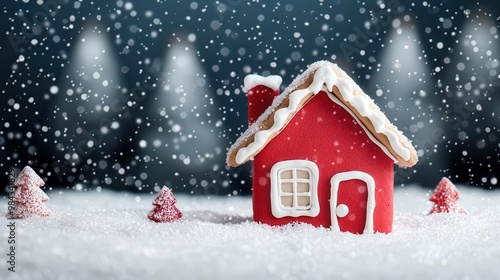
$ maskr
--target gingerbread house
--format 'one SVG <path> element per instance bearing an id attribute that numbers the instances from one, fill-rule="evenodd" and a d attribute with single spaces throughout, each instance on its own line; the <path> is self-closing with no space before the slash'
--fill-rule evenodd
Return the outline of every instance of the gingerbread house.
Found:
<path id="1" fill-rule="evenodd" d="M 281 225 L 298 222 L 331 228 L 335 230 L 355 233 L 392 232 L 393 210 L 394 164 L 404 167 L 411 167 L 417 163 L 417 154 L 410 142 L 387 118 L 374 103 L 347 74 L 335 64 L 325 61 L 321 61 L 313 64 L 299 76 L 279 95 L 281 78 L 277 76 L 264 77 L 250 74 L 243 80 L 248 91 L 249 127 L 228 151 L 227 163 L 234 168 L 253 159 L 253 209 L 255 221 L 272 225 Z"/>

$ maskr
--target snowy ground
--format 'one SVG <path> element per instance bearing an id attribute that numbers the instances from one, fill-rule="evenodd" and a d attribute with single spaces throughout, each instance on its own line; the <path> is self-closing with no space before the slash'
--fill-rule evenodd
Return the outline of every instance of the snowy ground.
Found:
<path id="1" fill-rule="evenodd" d="M 395 196 L 396 212 L 394 230 L 392 234 L 358 235 L 332 232 L 326 229 L 302 225 L 274 228 L 253 223 L 250 197 L 194 197 L 178 195 L 177 205 L 184 214 L 183 221 L 169 224 L 155 224 L 146 218 L 154 196 L 106 192 L 76 192 L 70 191 L 49 193 L 52 200 L 46 204 L 54 212 L 50 218 L 34 218 L 16 221 L 16 273 L 7 271 L 6 257 L 8 233 L 5 226 L 9 223 L 3 216 L 7 209 L 2 208 L 0 249 L 0 279 L 260 279 L 500 279 L 500 193 L 460 187 L 462 197 L 459 201 L 469 211 L 468 215 L 452 214 L 424 215 L 430 208 L 427 191 L 414 187 L 397 189 Z M 1 203 L 5 206 L 7 201 L 3 199 Z"/>

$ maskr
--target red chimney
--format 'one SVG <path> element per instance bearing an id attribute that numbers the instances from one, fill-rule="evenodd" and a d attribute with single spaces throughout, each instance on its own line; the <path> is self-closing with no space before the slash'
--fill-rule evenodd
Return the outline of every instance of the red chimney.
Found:
<path id="1" fill-rule="evenodd" d="M 279 88 L 282 82 L 282 77 L 275 75 L 265 77 L 258 75 L 251 74 L 246 76 L 244 80 L 244 85 L 248 92 L 248 119 L 250 125 L 254 123 L 263 112 L 271 105 L 273 100 L 279 93 Z"/>

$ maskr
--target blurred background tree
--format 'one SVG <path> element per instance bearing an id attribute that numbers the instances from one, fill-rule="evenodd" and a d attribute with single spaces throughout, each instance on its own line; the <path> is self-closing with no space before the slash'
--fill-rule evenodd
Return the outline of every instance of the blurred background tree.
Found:
<path id="1" fill-rule="evenodd" d="M 499 58 L 499 4 L 493 1 L 442 1 L 435 3 L 392 0 L 366 3 L 361 1 L 305 1 L 292 3 L 233 0 L 207 1 L 126 1 L 25 0 L 4 2 L 1 25 L 3 39 L 0 43 L 0 84 L 1 102 L 0 145 L 2 184 L 6 187 L 9 167 L 20 169 L 29 163 L 47 182 L 47 186 L 84 190 L 110 189 L 136 191 L 158 191 L 164 184 L 177 191 L 199 194 L 247 194 L 251 192 L 249 164 L 234 170 L 225 165 L 225 150 L 247 127 L 245 91 L 242 87 L 244 76 L 251 73 L 282 75 L 285 86 L 312 62 L 325 59 L 335 62 L 347 71 L 416 146 L 420 156 L 420 163 L 413 169 L 396 169 L 396 185 L 418 184 L 430 188 L 444 175 L 456 182 L 489 189 L 498 187 L 500 105 Z"/>

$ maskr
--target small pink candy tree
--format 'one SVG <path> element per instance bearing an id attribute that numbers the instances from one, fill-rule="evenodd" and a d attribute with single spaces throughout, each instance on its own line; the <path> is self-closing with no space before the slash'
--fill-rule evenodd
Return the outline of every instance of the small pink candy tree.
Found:
<path id="1" fill-rule="evenodd" d="M 13 183 L 17 187 L 13 198 L 14 204 L 14 211 L 11 213 L 10 218 L 17 219 L 22 219 L 37 215 L 43 217 L 48 217 L 51 213 L 44 203 L 49 202 L 49 198 L 40 188 L 45 184 L 42 178 L 40 178 L 32 168 L 26 165 Z"/>
<path id="2" fill-rule="evenodd" d="M 153 221 L 163 223 L 176 221 L 182 217 L 182 213 L 175 207 L 176 200 L 172 192 L 168 187 L 163 187 L 155 199 L 152 204 L 156 207 L 149 213 L 148 218 Z"/>

